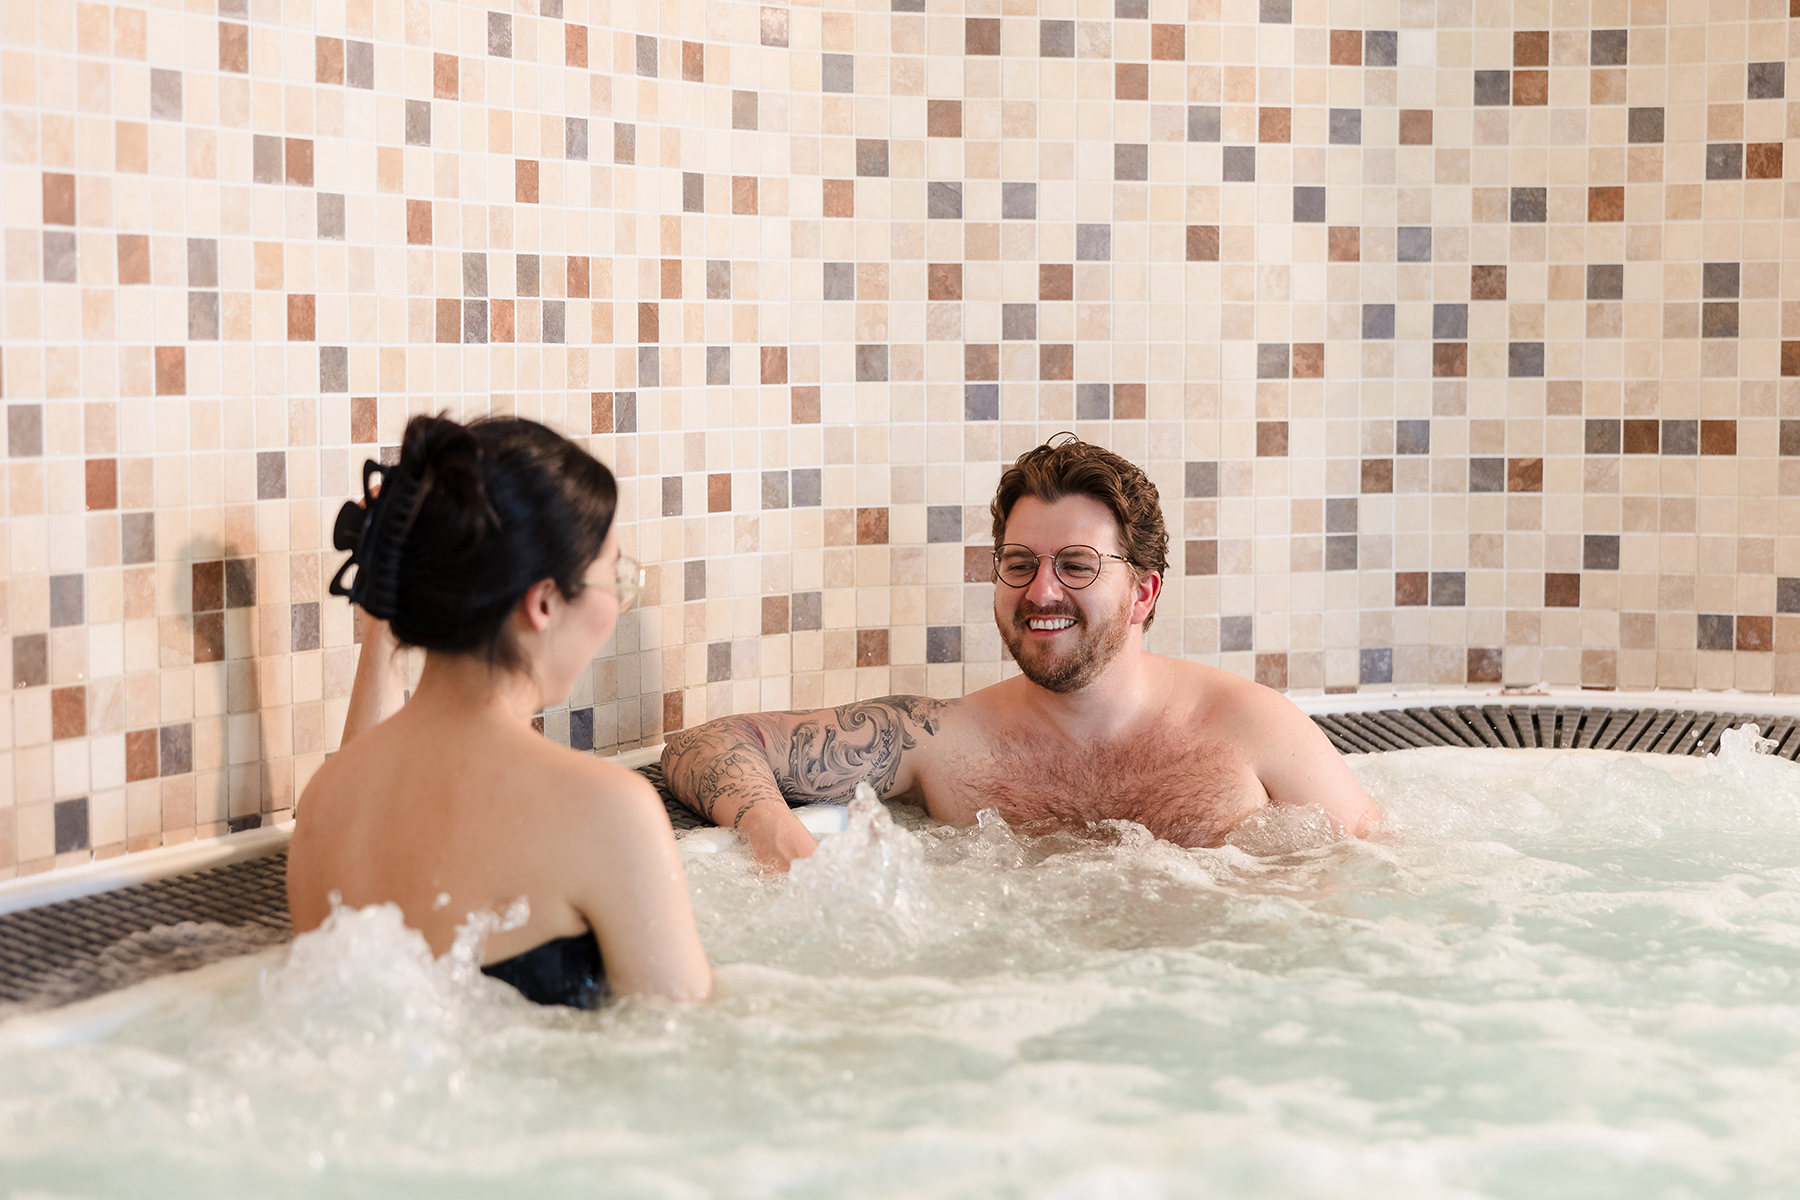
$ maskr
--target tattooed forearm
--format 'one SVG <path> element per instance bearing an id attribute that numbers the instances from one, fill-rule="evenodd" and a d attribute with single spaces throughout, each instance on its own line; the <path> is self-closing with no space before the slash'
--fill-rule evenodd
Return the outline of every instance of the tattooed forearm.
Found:
<path id="1" fill-rule="evenodd" d="M 839 802 L 850 799 L 857 783 L 866 781 L 881 796 L 891 795 L 904 751 L 917 747 L 920 736 L 935 736 L 940 727 L 944 703 L 918 696 L 894 696 L 848 705 L 808 718 L 795 726 L 789 743 L 784 792 L 789 787 L 811 799 Z"/>
<path id="2" fill-rule="evenodd" d="M 736 828 L 758 800 L 780 798 L 759 737 L 741 717 L 713 723 L 670 737 L 664 757 L 665 776 L 672 792 L 683 804 L 717 824 Z"/>

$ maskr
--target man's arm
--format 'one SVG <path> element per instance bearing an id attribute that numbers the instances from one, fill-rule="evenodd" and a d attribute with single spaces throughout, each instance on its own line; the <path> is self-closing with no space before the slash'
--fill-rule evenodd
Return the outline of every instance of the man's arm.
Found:
<path id="1" fill-rule="evenodd" d="M 740 715 L 721 719 L 669 737 L 662 762 L 669 789 L 686 807 L 746 836 L 760 862 L 784 870 L 792 859 L 810 855 L 816 843 L 789 809 L 790 804 L 848 802 L 858 782 L 867 782 L 883 799 L 910 791 L 917 773 L 919 752 L 927 750 L 939 732 L 946 703 L 919 696 L 891 696 L 824 710 Z"/>
<path id="2" fill-rule="evenodd" d="M 1259 700 L 1254 706 L 1256 735 L 1252 749 L 1258 775 L 1273 804 L 1320 805 L 1340 831 L 1359 837 L 1367 836 L 1382 816 L 1380 808 L 1364 790 L 1342 758 L 1315 723 L 1282 694 L 1258 686 Z"/>

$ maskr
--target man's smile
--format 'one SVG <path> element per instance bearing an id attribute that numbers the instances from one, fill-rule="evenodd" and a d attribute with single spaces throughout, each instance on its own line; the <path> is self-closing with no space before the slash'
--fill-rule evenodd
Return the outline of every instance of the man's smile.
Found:
<path id="1" fill-rule="evenodd" d="M 1066 616 L 1037 616 L 1028 619 L 1028 627 L 1035 631 L 1055 632 L 1072 627 L 1076 624 L 1074 618 Z"/>

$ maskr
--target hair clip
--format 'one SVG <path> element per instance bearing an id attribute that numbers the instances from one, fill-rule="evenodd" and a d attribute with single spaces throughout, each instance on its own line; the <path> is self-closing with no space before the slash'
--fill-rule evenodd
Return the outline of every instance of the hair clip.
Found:
<path id="1" fill-rule="evenodd" d="M 390 619 L 397 609 L 397 571 L 401 546 L 412 522 L 420 492 L 419 481 L 396 467 L 386 467 L 374 460 L 366 460 L 363 469 L 363 502 L 345 501 L 334 522 L 333 546 L 352 553 L 331 579 L 328 590 L 333 595 L 344 596 L 374 618 Z M 342 580 L 353 565 L 357 569 L 348 586 Z M 375 492 L 371 477 L 380 477 L 380 491 Z"/>

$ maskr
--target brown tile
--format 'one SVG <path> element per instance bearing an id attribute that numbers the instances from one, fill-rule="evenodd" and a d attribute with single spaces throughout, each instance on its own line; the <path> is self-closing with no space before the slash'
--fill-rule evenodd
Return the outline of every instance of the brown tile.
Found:
<path id="1" fill-rule="evenodd" d="M 854 216 L 854 191 L 853 180 L 845 179 L 827 179 L 822 181 L 822 216 L 829 218 L 850 218 Z"/>
<path id="2" fill-rule="evenodd" d="M 1761 652 L 1774 650 L 1773 617 L 1768 615 L 1738 615 L 1736 622 L 1736 649 L 1740 651 Z"/>
<path id="3" fill-rule="evenodd" d="M 1258 653 L 1255 658 L 1255 682 L 1264 686 L 1284 691 L 1288 685 L 1288 654 L 1284 653 Z"/>
<path id="4" fill-rule="evenodd" d="M 1329 46 L 1329 61 L 1331 65 L 1359 66 L 1362 62 L 1362 50 L 1363 36 L 1361 30 L 1351 29 L 1334 29 L 1330 31 Z"/>
<path id="5" fill-rule="evenodd" d="M 351 401 L 351 439 L 353 444 L 373 444 L 377 439 L 378 404 L 375 397 L 353 397 Z"/>
<path id="6" fill-rule="evenodd" d="M 1152 24 L 1151 29 L 1151 59 L 1159 61 L 1185 61 L 1185 26 L 1180 24 Z"/>
<path id="7" fill-rule="evenodd" d="M 788 348 L 784 346 L 763 346 L 761 350 L 761 368 L 760 383 L 765 384 L 782 384 L 788 382 Z"/>
<path id="8" fill-rule="evenodd" d="M 1800 376 L 1800 340 L 1790 340 L 1781 341 L 1779 373 L 1784 377 L 1791 377 Z"/>
<path id="9" fill-rule="evenodd" d="M 1431 145 L 1433 140 L 1433 111 L 1427 110 L 1401 110 L 1399 116 L 1399 141 L 1401 145 Z"/>
<path id="10" fill-rule="evenodd" d="M 42 175 L 42 223 L 73 226 L 76 222 L 76 204 L 75 181 L 73 174 L 47 172 Z"/>
<path id="11" fill-rule="evenodd" d="M 186 395 L 185 358 L 185 346 L 160 346 L 155 348 L 154 358 L 155 366 L 155 395 Z"/>
<path id="12" fill-rule="evenodd" d="M 289 341 L 314 341 L 316 328 L 316 297 L 310 294 L 289 294 L 287 298 L 287 336 Z"/>
<path id="13" fill-rule="evenodd" d="M 1263 107 L 1258 110 L 1258 143 L 1289 143 L 1291 139 L 1291 107 Z"/>
<path id="14" fill-rule="evenodd" d="M 516 318 L 515 301 L 507 299 L 494 299 L 489 302 L 489 313 L 490 317 L 489 342 L 498 344 L 515 342 L 516 336 Z"/>
<path id="15" fill-rule="evenodd" d="M 138 285 L 151 283 L 148 237 L 142 234 L 118 234 L 117 241 L 118 272 L 120 285 Z"/>
<path id="16" fill-rule="evenodd" d="M 406 208 L 406 239 L 408 244 L 421 245 L 431 245 L 433 237 L 432 220 L 432 203 L 428 200 L 409 199 L 405 202 Z"/>
<path id="17" fill-rule="evenodd" d="M 1751 143 L 1745 147 L 1745 171 L 1747 179 L 1783 179 L 1783 142 Z"/>
<path id="18" fill-rule="evenodd" d="M 344 84 L 344 42 L 341 38 L 317 36 L 315 40 L 315 82 L 322 84 L 340 85 Z"/>
<path id="19" fill-rule="evenodd" d="M 1512 103 L 1516 106 L 1545 106 L 1548 102 L 1548 70 L 1519 70 L 1513 72 L 1512 93 Z"/>
<path id="20" fill-rule="evenodd" d="M 663 692 L 662 701 L 662 728 L 665 733 L 678 731 L 683 728 L 683 693 L 679 691 Z"/>
<path id="21" fill-rule="evenodd" d="M 1628 101 L 1627 74 L 1623 68 L 1608 69 L 1593 69 L 1590 74 L 1590 105 L 1622 105 Z"/>
<path id="22" fill-rule="evenodd" d="M 1738 433 L 1736 419 L 1719 419 L 1700 421 L 1700 454 L 1728 456 L 1737 454 Z"/>
<path id="23" fill-rule="evenodd" d="M 1515 31 L 1513 35 L 1513 67 L 1547 67 L 1549 63 L 1550 38 L 1548 31 L 1540 30 Z"/>
<path id="24" fill-rule="evenodd" d="M 1256 427 L 1256 453 L 1258 457 L 1282 457 L 1288 454 L 1289 427 L 1287 421 L 1258 421 Z"/>
<path id="25" fill-rule="evenodd" d="M 614 397 L 612 392 L 595 392 L 590 394 L 590 433 L 601 434 L 614 432 Z"/>
<path id="26" fill-rule="evenodd" d="M 869 507 L 856 509 L 856 543 L 860 545 L 884 545 L 889 543 L 889 509 L 885 507 Z"/>
<path id="27" fill-rule="evenodd" d="M 1138 63 L 1117 63 L 1115 67 L 1115 100 L 1148 100 L 1148 64 Z"/>
<path id="28" fill-rule="evenodd" d="M 1503 651 L 1499 648 L 1480 648 L 1470 647 L 1467 652 L 1467 682 L 1472 683 L 1500 683 L 1502 679 L 1502 669 Z"/>
<path id="29" fill-rule="evenodd" d="M 566 67 L 586 69 L 589 64 L 589 31 L 585 25 L 567 24 L 564 29 L 564 54 Z M 688 48 L 695 43 L 683 43 L 683 56 L 684 78 L 687 78 L 688 58 Z"/>
<path id="30" fill-rule="evenodd" d="M 1657 454 L 1660 448 L 1660 438 L 1659 423 L 1656 419 L 1642 418 L 1626 418 L 1623 423 L 1622 437 L 1623 453 L 1628 454 Z"/>
<path id="31" fill-rule="evenodd" d="M 88 511 L 117 509 L 118 505 L 118 482 L 117 459 L 113 458 L 89 459 L 85 465 L 85 506 Z"/>
<path id="32" fill-rule="evenodd" d="M 435 301 L 435 335 L 437 343 L 460 343 L 462 339 L 461 318 L 461 306 L 458 300 L 451 298 L 440 298 Z"/>
<path id="33" fill-rule="evenodd" d="M 929 300 L 962 300 L 963 271 L 962 263 L 933 263 L 925 269 L 925 298 Z M 1042 280 L 1049 267 L 1038 267 L 1038 279 Z M 1055 297 L 1039 295 L 1041 299 L 1069 299 L 1069 296 Z M 1073 270 L 1065 266 L 1064 270 Z"/>
<path id="34" fill-rule="evenodd" d="M 856 667 L 889 666 L 889 630 L 883 629 L 860 629 L 856 631 Z"/>
<path id="35" fill-rule="evenodd" d="M 1581 578 L 1580 573 L 1553 573 L 1547 572 L 1544 577 L 1544 603 L 1546 607 L 1579 607 Z"/>
<path id="36" fill-rule="evenodd" d="M 1507 492 L 1538 493 L 1543 492 L 1543 460 L 1539 458 L 1509 458 L 1507 464 Z"/>
<path id="37" fill-rule="evenodd" d="M 1441 342 L 1433 344 L 1433 376 L 1437 378 L 1459 378 L 1466 377 L 1468 373 L 1468 344 L 1461 342 Z"/>
<path id="38" fill-rule="evenodd" d="M 820 402 L 820 389 L 817 385 L 795 386 L 791 390 L 790 407 L 790 423 L 795 424 L 819 424 L 821 419 Z"/>
<path id="39" fill-rule="evenodd" d="M 1362 459 L 1361 466 L 1360 491 L 1366 494 L 1393 493 L 1393 463 L 1391 459 L 1378 458 L 1376 459 Z"/>
<path id="40" fill-rule="evenodd" d="M 539 203 L 539 163 L 535 160 L 518 158 L 515 162 L 515 202 L 534 204 Z"/>
<path id="41" fill-rule="evenodd" d="M 637 341 L 641 344 L 651 344 L 660 342 L 660 305 L 653 302 L 640 302 L 637 307 L 638 313 L 637 328 Z"/>
<path id="42" fill-rule="evenodd" d="M 1625 218 L 1625 194 L 1623 186 L 1596 186 L 1588 188 L 1588 221 L 1593 222 L 1622 222 Z"/>
<path id="43" fill-rule="evenodd" d="M 732 213 L 740 215 L 757 215 L 759 211 L 758 181 L 756 176 L 733 176 L 731 183 Z"/>
<path id="44" fill-rule="evenodd" d="M 249 69 L 249 50 L 247 25 L 221 21 L 218 25 L 218 49 L 219 69 L 224 72 L 246 74 Z M 338 41 L 338 80 L 330 80 L 320 77 L 317 82 L 341 82 L 342 66 L 342 43 Z M 332 39 L 316 39 L 315 57 L 319 56 L 317 43 Z"/>
<path id="45" fill-rule="evenodd" d="M 285 142 L 285 179 L 288 184 L 307 187 L 314 186 L 314 144 L 311 139 L 287 138 Z"/>
<path id="46" fill-rule="evenodd" d="M 964 565 L 963 582 L 968 583 L 981 583 L 993 581 L 994 577 L 992 548 L 987 546 L 963 546 Z"/>
<path id="47" fill-rule="evenodd" d="M 1191 262 L 1200 261 L 1216 262 L 1220 260 L 1220 231 L 1218 225 L 1188 225 L 1186 229 L 1186 260 Z"/>
<path id="48" fill-rule="evenodd" d="M 728 512 L 732 510 L 732 491 L 731 474 L 727 473 L 710 473 L 707 477 L 707 490 L 708 512 Z"/>
<path id="49" fill-rule="evenodd" d="M 1001 23 L 998 18 L 968 17 L 965 21 L 965 55 L 993 56 L 1001 54 Z"/>
<path id="50" fill-rule="evenodd" d="M 1074 348 L 1072 344 L 1052 344 L 1046 343 L 1039 346 L 1039 380 L 1044 381 L 1065 381 L 1072 380 L 1074 376 Z"/>
<path id="51" fill-rule="evenodd" d="M 681 44 L 682 80 L 689 82 L 704 82 L 705 53 L 703 42 L 685 41 Z M 584 28 L 582 39 L 582 56 L 585 62 L 586 54 L 586 36 Z"/>
<path id="52" fill-rule="evenodd" d="M 460 82 L 459 58 L 454 54 L 437 53 L 433 54 L 433 98 L 454 100 L 459 98 Z"/>
<path id="53" fill-rule="evenodd" d="M 928 100 L 927 119 L 927 137 L 959 138 L 963 133 L 963 109 L 961 100 Z"/>
<path id="54" fill-rule="evenodd" d="M 660 262 L 660 297 L 664 299 L 678 299 L 682 297 L 682 261 L 678 258 L 662 258 Z"/>
<path id="55" fill-rule="evenodd" d="M 999 348 L 997 344 L 964 344 L 965 380 L 997 380 L 999 376 Z"/>
<path id="56" fill-rule="evenodd" d="M 136 782 L 157 777 L 159 773 L 158 750 L 158 732 L 155 728 L 125 732 L 125 763 L 128 782 Z"/>
<path id="57" fill-rule="evenodd" d="M 192 603 L 190 611 L 197 613 L 222 609 L 224 605 L 224 570 L 222 561 L 192 563 L 191 570 Z"/>
<path id="58" fill-rule="evenodd" d="M 1215 576 L 1218 572 L 1218 548 L 1216 539 L 1195 539 L 1186 541 L 1184 549 L 1184 574 L 1191 576 Z"/>
<path id="59" fill-rule="evenodd" d="M 224 643 L 223 611 L 196 614 L 193 620 L 193 661 L 197 664 L 223 661 L 225 656 Z"/>
<path id="60" fill-rule="evenodd" d="M 1477 265 L 1471 267 L 1471 300 L 1505 300 L 1507 296 L 1507 268 L 1503 265 Z"/>
<path id="61" fill-rule="evenodd" d="M 52 733 L 53 740 L 63 740 L 86 736 L 88 731 L 86 687 L 82 685 L 52 689 L 51 696 Z"/>
<path id="62" fill-rule="evenodd" d="M 1142 383 L 1119 383 L 1112 386 L 1112 417 L 1119 420 L 1132 419 L 1143 419 L 1146 414 L 1146 385 Z"/>
<path id="63" fill-rule="evenodd" d="M 1394 579 L 1394 605 L 1399 606 L 1427 606 L 1429 601 L 1429 577 L 1427 572 L 1396 572 Z"/>
<path id="64" fill-rule="evenodd" d="M 589 298 L 591 291 L 591 257 L 583 255 L 569 255 L 566 261 L 566 293 L 569 298 Z"/>
<path id="65" fill-rule="evenodd" d="M 784 634 L 790 631 L 790 599 L 788 595 L 762 596 L 761 605 L 761 634 L 766 635 Z"/>
<path id="66" fill-rule="evenodd" d="M 1328 230 L 1328 261 L 1339 262 L 1353 262 L 1360 261 L 1360 227 L 1352 226 L 1331 226 Z"/>

